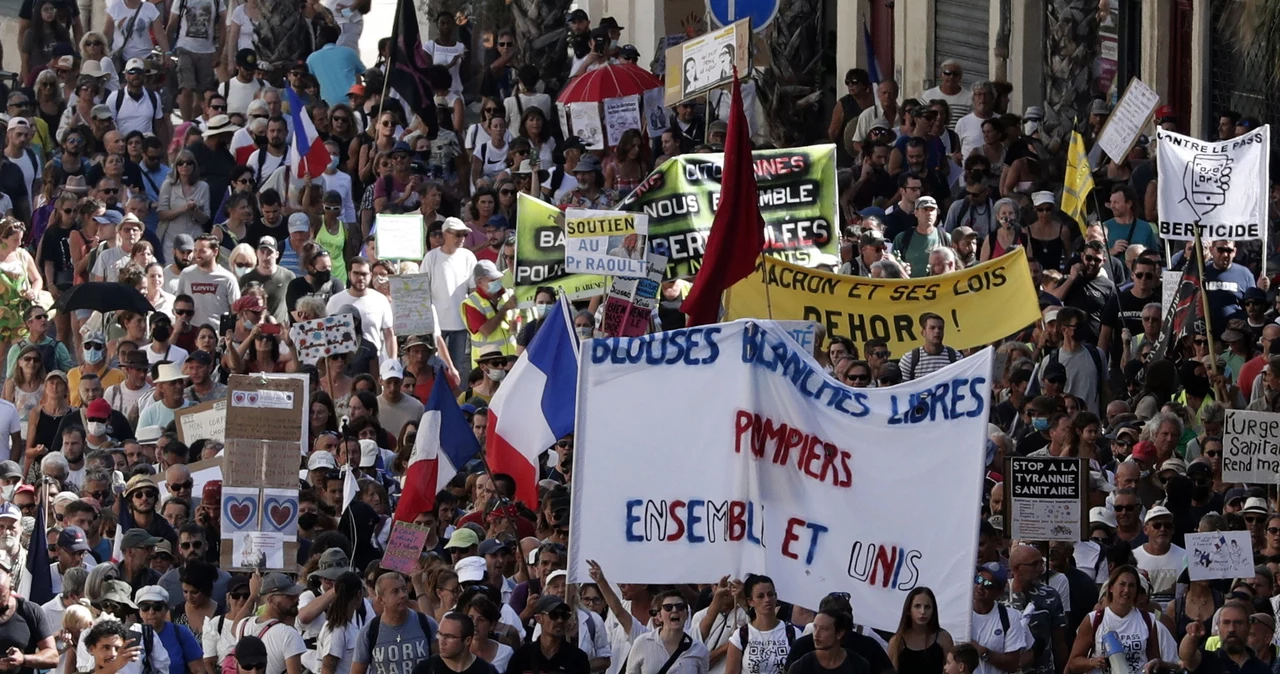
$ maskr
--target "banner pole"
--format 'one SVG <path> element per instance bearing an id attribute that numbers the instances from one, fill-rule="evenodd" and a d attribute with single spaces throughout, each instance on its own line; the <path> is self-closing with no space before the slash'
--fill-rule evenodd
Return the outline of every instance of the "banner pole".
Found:
<path id="1" fill-rule="evenodd" d="M 1209 359 L 1210 372 L 1215 376 L 1218 374 L 1212 329 L 1209 305 L 1205 289 L 1204 260 L 1204 254 L 1201 235 L 1201 230 L 1198 220 L 1195 227 L 1195 238 L 1194 242 L 1200 282 L 1199 291 L 1205 323 L 1206 338 L 1208 343 Z"/>
<path id="2" fill-rule="evenodd" d="M 762 280 L 765 292 L 766 308 L 768 319 L 773 320 L 771 300 L 770 287 L 767 271 L 767 254 L 762 252 L 760 255 L 761 260 Z"/>
<path id="3" fill-rule="evenodd" d="M 1165 268 L 1169 268 L 1172 266 L 1171 257 L 1171 248 L 1169 240 L 1164 238 L 1165 260 Z"/>

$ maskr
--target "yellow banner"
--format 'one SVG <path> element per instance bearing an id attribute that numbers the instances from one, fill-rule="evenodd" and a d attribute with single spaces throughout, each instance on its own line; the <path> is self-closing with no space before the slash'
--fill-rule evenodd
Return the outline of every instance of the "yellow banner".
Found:
<path id="1" fill-rule="evenodd" d="M 1073 131 L 1069 147 L 1061 210 L 1076 221 L 1083 235 L 1087 228 L 1087 209 L 1086 200 L 1095 185 L 1081 133 Z"/>
<path id="2" fill-rule="evenodd" d="M 1025 249 L 1019 248 L 1006 255 L 968 269 L 946 275 L 905 280 L 855 277 L 812 270 L 770 257 L 761 257 L 753 274 L 731 287 L 725 297 L 725 321 L 747 318 L 770 318 L 780 320 L 812 320 L 824 326 L 829 336 L 849 337 L 860 349 L 865 341 L 875 338 L 886 340 L 894 358 L 923 343 L 920 318 L 924 313 L 935 313 L 947 321 L 944 344 L 959 349 L 983 346 L 1012 335 L 1040 318 L 1038 297 L 1030 275 Z M 768 296 L 763 281 L 766 270 L 769 281 Z"/>

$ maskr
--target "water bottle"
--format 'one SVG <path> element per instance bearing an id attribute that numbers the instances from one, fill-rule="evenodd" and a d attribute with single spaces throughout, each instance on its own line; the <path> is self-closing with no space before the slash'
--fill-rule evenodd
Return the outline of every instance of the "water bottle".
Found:
<path id="1" fill-rule="evenodd" d="M 1126 658 L 1125 650 L 1114 630 L 1104 634 L 1102 638 L 1103 656 L 1108 660 L 1111 674 L 1137 674 L 1130 667 Z"/>

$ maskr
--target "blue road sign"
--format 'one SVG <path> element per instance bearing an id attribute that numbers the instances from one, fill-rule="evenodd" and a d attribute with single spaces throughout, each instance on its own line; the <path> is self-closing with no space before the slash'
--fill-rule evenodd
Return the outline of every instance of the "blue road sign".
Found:
<path id="1" fill-rule="evenodd" d="M 752 30 L 757 31 L 761 30 L 771 22 L 776 15 L 779 7 L 779 0 L 708 0 L 708 7 L 717 23 L 726 26 L 746 18 L 750 18 Z"/>

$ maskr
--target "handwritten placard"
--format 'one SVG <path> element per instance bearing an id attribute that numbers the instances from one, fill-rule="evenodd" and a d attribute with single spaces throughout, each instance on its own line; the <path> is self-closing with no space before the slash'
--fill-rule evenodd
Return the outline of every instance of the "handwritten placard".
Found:
<path id="1" fill-rule="evenodd" d="M 1187 533 L 1185 537 L 1188 575 L 1192 582 L 1204 580 L 1219 579 L 1252 578 L 1254 571 L 1253 545 L 1248 531 L 1221 531 L 1202 533 Z"/>
<path id="2" fill-rule="evenodd" d="M 1160 97 L 1140 79 L 1134 77 L 1116 107 L 1109 116 L 1105 125 L 1098 138 L 1098 144 L 1115 163 L 1123 162 L 1159 103 Z"/>
<path id="3" fill-rule="evenodd" d="M 572 132 L 583 140 L 584 144 L 588 150 L 603 150 L 605 141 L 599 111 L 599 104 L 594 102 L 573 102 L 568 104 L 572 120 Z"/>
<path id="4" fill-rule="evenodd" d="M 380 563 L 383 568 L 407 574 L 411 574 L 415 572 L 424 547 L 429 537 L 429 528 L 402 521 L 396 521 L 389 535 L 387 549 Z"/>
<path id="5" fill-rule="evenodd" d="M 608 139 L 608 144 L 612 147 L 616 147 L 620 141 L 623 134 L 630 129 L 640 129 L 640 97 L 635 95 L 616 98 L 611 98 L 604 101 L 605 122 Z"/>
<path id="6" fill-rule="evenodd" d="M 425 256 L 424 220 L 422 214 L 377 214 L 375 221 L 375 240 L 378 257 L 385 260 L 404 260 L 421 261 Z"/>
<path id="7" fill-rule="evenodd" d="M 294 461 L 309 444 L 307 419 L 309 410 L 308 380 L 305 375 L 276 374 L 270 375 L 254 374 L 250 375 L 233 375 L 228 382 L 228 397 L 230 404 L 226 411 L 225 437 L 228 442 L 232 439 L 244 439 L 285 443 L 293 449 Z M 251 394 L 256 395 L 259 405 L 237 405 L 236 400 L 242 397 L 247 402 Z"/>
<path id="8" fill-rule="evenodd" d="M 195 405 L 175 411 L 175 418 L 179 439 L 185 444 L 189 445 L 199 438 L 217 442 L 223 442 L 225 438 L 225 431 L 227 399 L 221 399 Z"/>
<path id="9" fill-rule="evenodd" d="M 358 349 L 359 339 L 355 330 L 353 315 L 342 313 L 317 319 L 296 323 L 290 329 L 290 336 L 297 348 L 299 359 L 306 364 L 314 364 L 330 355 L 350 353 Z"/>
<path id="10" fill-rule="evenodd" d="M 407 274 L 389 277 L 391 293 L 394 331 L 398 335 L 430 335 L 435 333 L 435 322 L 431 298 L 430 277 L 425 274 Z"/>

